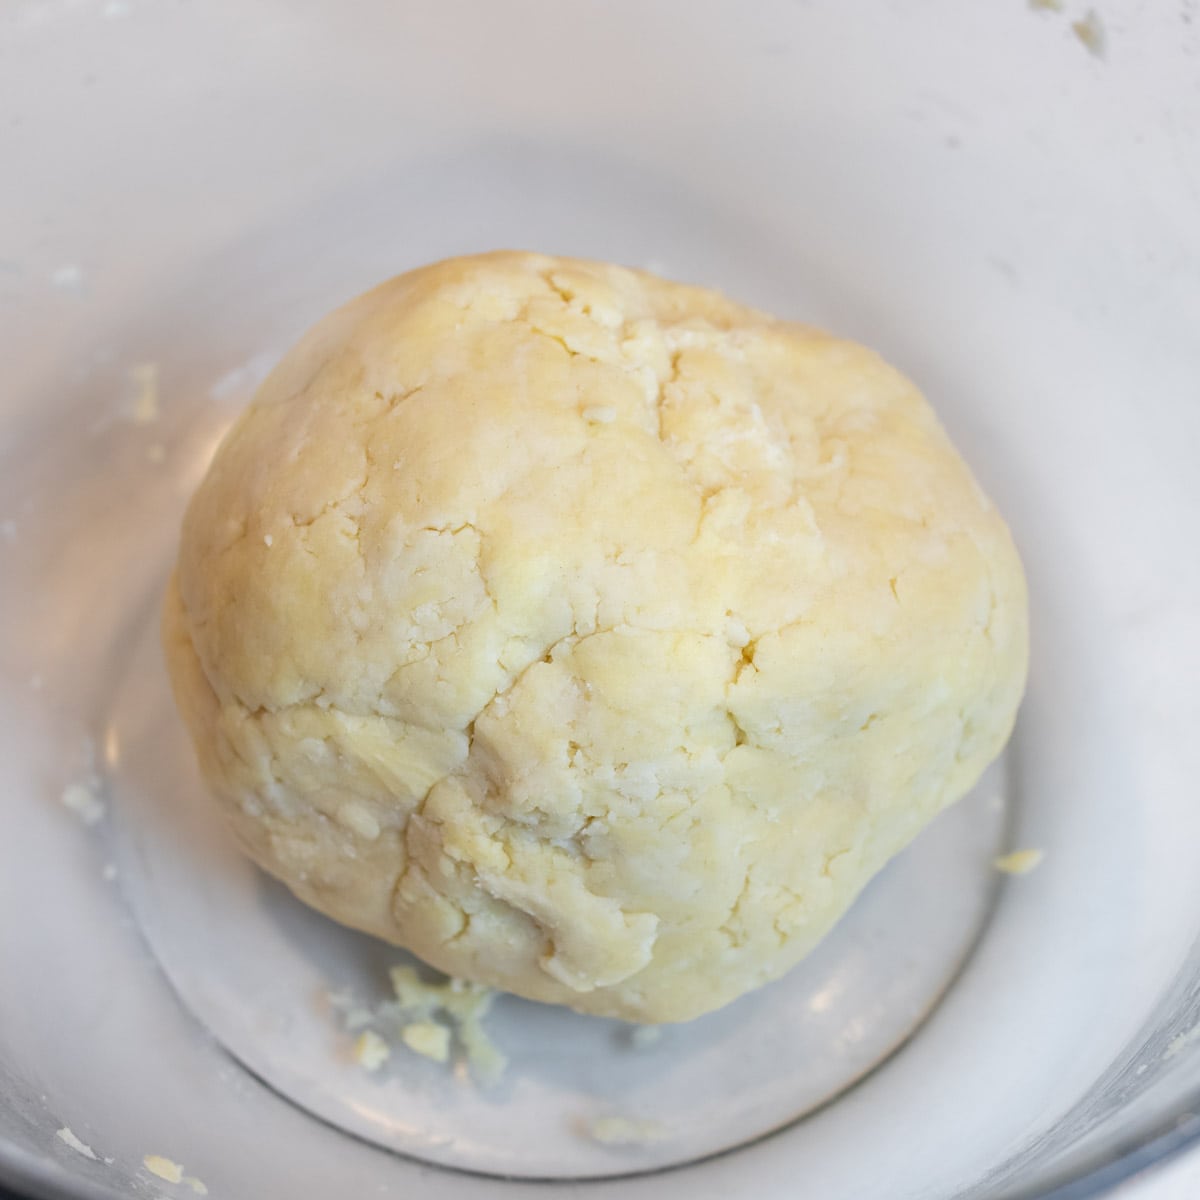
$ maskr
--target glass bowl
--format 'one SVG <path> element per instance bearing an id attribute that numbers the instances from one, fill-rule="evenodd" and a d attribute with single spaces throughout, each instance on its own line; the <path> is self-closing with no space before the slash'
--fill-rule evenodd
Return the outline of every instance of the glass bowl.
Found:
<path id="1" fill-rule="evenodd" d="M 947 0 L 505 3 L 282 0 L 21 0 L 0 14 L 0 381 L 0 777 L 9 831 L 0 841 L 0 1181 L 41 1197 L 421 1195 L 436 1200 L 560 1195 L 968 1200 L 1096 1196 L 1200 1138 L 1200 688 L 1200 17 L 1193 0 L 960 4 Z M 1011 525 L 1030 576 L 1033 630 L 1032 678 L 1011 747 L 982 783 L 885 871 L 819 951 L 781 982 L 690 1025 L 649 1033 L 501 996 L 484 1023 L 507 1068 L 428 1061 L 396 1040 L 385 1067 L 371 1072 L 354 1052 L 361 1029 L 385 1026 L 388 972 L 406 957 L 316 917 L 242 861 L 211 814 L 170 701 L 157 643 L 157 612 L 184 505 L 226 427 L 274 360 L 323 312 L 388 275 L 446 255 L 506 246 L 611 259 L 700 283 L 871 344 L 918 381 Z M 1043 853 L 1028 875 L 999 874 L 992 860 L 1011 848 Z"/>

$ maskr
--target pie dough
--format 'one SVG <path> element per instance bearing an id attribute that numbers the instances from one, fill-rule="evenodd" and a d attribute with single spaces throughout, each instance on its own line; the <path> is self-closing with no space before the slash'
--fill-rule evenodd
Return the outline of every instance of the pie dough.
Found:
<path id="1" fill-rule="evenodd" d="M 1027 673 L 1027 602 L 1022 568 L 1006 528 L 913 384 L 864 347 L 736 304 L 716 293 L 615 266 L 525 253 L 496 253 L 441 262 L 391 280 L 326 318 L 287 355 L 228 434 L 190 505 L 165 610 L 165 643 L 175 691 L 209 784 L 247 852 L 306 902 L 339 921 L 405 947 L 448 974 L 577 1010 L 654 1023 L 691 1019 L 783 974 L 817 944 L 870 878 L 934 816 L 970 788 L 1008 739 Z"/>

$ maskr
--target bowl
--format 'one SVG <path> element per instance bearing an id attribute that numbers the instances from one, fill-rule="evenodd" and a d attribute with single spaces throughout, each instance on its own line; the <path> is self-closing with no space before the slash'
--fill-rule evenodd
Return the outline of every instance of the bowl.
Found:
<path id="1" fill-rule="evenodd" d="M 1098 1196 L 1200 1139 L 1200 699 L 1200 12 L 1193 1 L 1065 0 L 702 3 L 390 2 L 19 0 L 0 16 L 4 189 L 0 226 L 0 777 L 9 829 L 0 850 L 0 1181 L 38 1197 L 420 1195 L 436 1200 L 583 1195 L 968 1200 Z M 1011 526 L 1030 578 L 1033 645 L 1030 685 L 1010 748 L 975 790 L 888 867 L 819 950 L 783 980 L 695 1023 L 649 1032 L 501 996 L 472 1028 L 497 1052 L 433 1062 L 405 1044 L 388 982 L 405 955 L 325 922 L 246 864 L 213 817 L 169 696 L 156 625 L 183 508 L 225 430 L 271 365 L 326 310 L 388 276 L 433 259 L 500 246 L 610 259 L 698 283 L 871 344 L 918 382 Z M 377 1071 L 359 1041 L 367 1028 L 390 1042 Z"/>

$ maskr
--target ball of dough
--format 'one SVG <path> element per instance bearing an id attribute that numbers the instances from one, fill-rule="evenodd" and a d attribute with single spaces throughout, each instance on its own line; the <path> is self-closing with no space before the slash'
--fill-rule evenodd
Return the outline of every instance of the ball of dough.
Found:
<path id="1" fill-rule="evenodd" d="M 649 1023 L 690 1019 L 782 974 L 815 946 L 864 884 L 937 813 L 968 790 L 1008 737 L 1026 677 L 1027 621 L 1023 573 L 1006 528 L 913 385 L 865 348 L 736 304 L 713 292 L 611 265 L 501 252 L 438 263 L 391 280 L 325 319 L 282 361 L 226 437 L 188 510 L 164 623 L 170 671 L 205 774 L 250 856 L 330 917 L 408 948 L 441 970 L 542 1001 Z"/>

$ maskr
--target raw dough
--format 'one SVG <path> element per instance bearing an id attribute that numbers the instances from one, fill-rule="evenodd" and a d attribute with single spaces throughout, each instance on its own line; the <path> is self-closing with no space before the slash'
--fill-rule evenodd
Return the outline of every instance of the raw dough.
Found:
<path id="1" fill-rule="evenodd" d="M 1008 738 L 1026 675 L 1027 627 L 1025 581 L 1008 532 L 913 385 L 865 348 L 737 305 L 715 293 L 604 264 L 502 252 L 440 263 L 391 280 L 326 318 L 282 361 L 226 438 L 189 508 L 166 608 L 165 639 L 174 686 L 206 775 L 247 851 L 305 901 L 338 920 L 409 948 L 443 971 L 536 999 L 647 1023 L 688 1020 L 782 974 L 815 945 L 869 879 L 940 810 L 966 792 Z"/>

